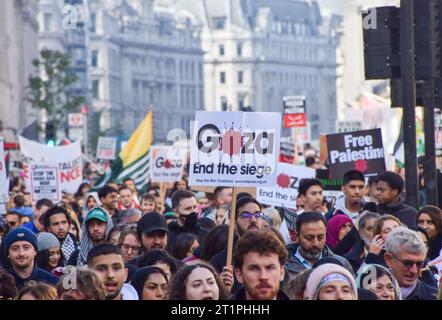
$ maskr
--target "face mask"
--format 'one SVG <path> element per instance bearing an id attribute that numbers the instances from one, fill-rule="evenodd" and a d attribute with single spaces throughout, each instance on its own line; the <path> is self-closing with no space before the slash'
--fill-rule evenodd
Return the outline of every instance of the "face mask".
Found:
<path id="1" fill-rule="evenodd" d="M 196 212 L 193 212 L 188 215 L 184 216 L 185 219 L 184 224 L 185 227 L 191 227 L 195 226 L 197 222 L 198 216 Z"/>

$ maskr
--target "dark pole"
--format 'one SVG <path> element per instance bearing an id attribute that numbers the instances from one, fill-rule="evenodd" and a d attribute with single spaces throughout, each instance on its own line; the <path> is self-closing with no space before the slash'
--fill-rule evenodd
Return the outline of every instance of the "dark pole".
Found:
<path id="1" fill-rule="evenodd" d="M 434 79 L 430 78 L 426 84 L 424 110 L 424 119 L 425 141 L 425 149 L 424 172 L 424 182 L 426 193 L 426 200 L 427 204 L 438 205 L 438 189 L 436 165 L 435 142 L 435 122 L 434 118 L 435 102 L 435 96 Z"/>
<path id="2" fill-rule="evenodd" d="M 416 142 L 415 107 L 415 74 L 414 29 L 414 18 L 413 0 L 401 0 L 400 13 L 400 35 L 401 69 L 401 74 L 403 101 L 403 120 L 405 164 L 406 194 L 406 203 L 415 208 L 419 207 L 418 190 L 417 161 Z"/>

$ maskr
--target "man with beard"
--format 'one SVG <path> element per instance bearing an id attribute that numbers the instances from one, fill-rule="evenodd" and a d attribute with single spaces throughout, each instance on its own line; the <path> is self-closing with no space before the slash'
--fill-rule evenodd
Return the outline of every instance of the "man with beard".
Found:
<path id="1" fill-rule="evenodd" d="M 177 221 L 172 221 L 169 225 L 169 240 L 167 249 L 169 253 L 172 253 L 173 244 L 175 240 L 180 234 L 187 233 L 191 233 L 197 236 L 199 243 L 203 243 L 208 231 L 201 226 L 198 221 L 198 203 L 194 194 L 194 193 L 188 190 L 178 190 L 173 193 L 172 198 L 172 205 L 173 211 L 177 217 Z"/>
<path id="2" fill-rule="evenodd" d="M 353 273 L 350 263 L 344 258 L 333 253 L 326 245 L 326 223 L 323 216 L 320 212 L 305 212 L 298 216 L 296 227 L 296 231 L 299 242 L 296 244 L 292 243 L 287 246 L 288 254 L 288 260 L 286 264 L 286 270 L 291 280 L 294 276 L 305 270 L 309 270 L 320 260 L 327 257 L 332 257 L 339 261 L 346 269 Z"/>
<path id="3" fill-rule="evenodd" d="M 92 248 L 87 255 L 87 262 L 88 268 L 96 272 L 104 284 L 105 290 L 106 300 L 138 300 L 138 295 L 135 289 L 129 284 L 125 284 L 128 274 L 128 270 L 125 266 L 123 257 L 120 249 L 115 245 L 108 243 L 102 243 Z"/>
<path id="4" fill-rule="evenodd" d="M 83 225 L 81 233 L 82 235 L 78 249 L 72 255 L 68 262 L 68 265 L 78 266 L 82 266 L 86 264 L 88 253 L 91 249 L 104 241 L 109 231 L 113 226 L 112 220 L 110 220 L 108 215 L 105 210 L 99 207 L 94 208 L 88 212 Z"/>
<path id="5" fill-rule="evenodd" d="M 149 252 L 154 249 L 161 249 L 165 250 L 167 246 L 168 240 L 168 233 L 169 233 L 167 221 L 162 215 L 157 212 L 151 212 L 141 217 L 137 224 L 137 232 L 142 244 L 142 249 L 144 253 Z"/>
<path id="6" fill-rule="evenodd" d="M 235 214 L 236 220 L 236 233 L 234 239 L 233 251 L 235 249 L 237 240 L 243 236 L 248 230 L 259 230 L 262 226 L 262 206 L 254 197 L 245 196 L 238 199 L 236 205 L 236 210 Z M 221 275 L 223 277 L 225 273 L 232 273 L 232 266 L 226 266 L 227 258 L 227 245 L 224 250 L 213 256 L 210 262 Z M 234 274 L 233 273 L 234 281 L 231 291 L 233 293 L 241 287 Z"/>
<path id="7" fill-rule="evenodd" d="M 21 289 L 26 286 L 29 281 L 41 282 L 45 282 L 52 285 L 56 285 L 58 281 L 57 277 L 44 270 L 38 268 L 35 262 L 35 257 L 38 250 L 37 247 L 37 239 L 34 233 L 27 228 L 19 227 L 9 232 L 4 239 L 2 244 L 3 248 L 3 253 L 8 259 L 9 265 L 7 268 L 7 272 L 14 276 L 17 288 Z"/>
<path id="8" fill-rule="evenodd" d="M 287 251 L 282 243 L 277 237 L 273 231 L 262 229 L 264 230 L 250 231 L 246 232 L 238 241 L 234 256 L 235 275 L 238 280 L 243 286 L 233 295 L 233 300 L 289 300 L 286 294 L 280 290 L 280 283 L 284 278 L 285 272 L 284 268 L 287 258 Z"/>
<path id="9" fill-rule="evenodd" d="M 60 242 L 60 248 L 62 252 L 65 259 L 65 262 L 69 260 L 72 255 L 77 249 L 77 242 L 74 236 L 69 233 L 70 227 L 72 222 L 70 214 L 66 208 L 61 205 L 57 205 L 47 210 L 43 217 L 43 221 L 46 231 L 52 233 L 57 237 Z"/>
<path id="10" fill-rule="evenodd" d="M 36 234 L 40 232 L 44 231 L 44 226 L 42 223 L 42 218 L 48 209 L 52 207 L 53 205 L 52 201 L 51 201 L 47 199 L 41 199 L 36 202 L 34 213 L 33 221 L 27 223 L 22 226 L 30 230 Z"/>
<path id="11" fill-rule="evenodd" d="M 117 210 L 118 202 L 118 190 L 108 185 L 105 185 L 98 193 L 98 195 L 103 207 L 108 213 L 111 217 L 118 217 L 118 208 Z"/>

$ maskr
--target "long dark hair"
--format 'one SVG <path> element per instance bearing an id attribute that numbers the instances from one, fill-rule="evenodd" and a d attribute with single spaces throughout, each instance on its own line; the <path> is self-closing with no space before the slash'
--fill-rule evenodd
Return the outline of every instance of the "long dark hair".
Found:
<path id="1" fill-rule="evenodd" d="M 36 257 L 37 266 L 42 269 L 46 271 L 51 272 L 53 268 L 49 266 L 49 257 L 50 257 L 49 253 L 49 249 L 45 249 L 47 250 L 38 251 Z M 60 247 L 60 258 L 57 267 L 61 267 L 65 266 L 65 259 L 62 251 Z"/>
<path id="2" fill-rule="evenodd" d="M 176 237 L 176 238 L 173 244 L 172 255 L 175 259 L 182 260 L 187 257 L 187 253 L 190 249 L 195 241 L 199 242 L 198 241 L 198 237 L 195 234 L 191 233 L 183 233 Z"/>
<path id="3" fill-rule="evenodd" d="M 217 254 L 226 248 L 226 244 L 228 239 L 229 230 L 229 226 L 225 224 L 221 224 L 209 231 L 203 242 L 202 247 L 200 258 L 205 261 L 209 262 L 213 256 Z"/>

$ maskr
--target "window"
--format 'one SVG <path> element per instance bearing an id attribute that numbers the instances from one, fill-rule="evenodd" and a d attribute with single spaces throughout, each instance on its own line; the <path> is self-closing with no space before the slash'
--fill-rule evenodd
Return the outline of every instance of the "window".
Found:
<path id="1" fill-rule="evenodd" d="M 96 99 L 100 99 L 99 84 L 99 80 L 93 80 L 92 83 L 92 88 L 93 98 Z"/>
<path id="2" fill-rule="evenodd" d="M 44 13 L 43 18 L 43 30 L 44 32 L 48 32 L 52 31 L 52 14 L 48 13 Z"/>
<path id="3" fill-rule="evenodd" d="M 222 96 L 221 99 L 221 110 L 223 111 L 227 111 L 227 98 L 224 96 Z"/>
<path id="4" fill-rule="evenodd" d="M 243 83 L 243 71 L 238 71 L 238 83 L 241 84 Z"/>
<path id="5" fill-rule="evenodd" d="M 224 45 L 219 45 L 219 54 L 220 56 L 224 56 L 225 54 L 225 49 Z"/>
<path id="6" fill-rule="evenodd" d="M 226 17 L 214 17 L 213 20 L 213 25 L 215 29 L 224 29 L 225 27 L 225 25 Z"/>
<path id="7" fill-rule="evenodd" d="M 96 13 L 91 13 L 90 15 L 90 19 L 89 30 L 91 33 L 95 33 L 96 31 Z"/>
<path id="8" fill-rule="evenodd" d="M 242 55 L 242 44 L 240 43 L 238 43 L 236 47 L 237 55 L 239 57 L 243 56 Z"/>
<path id="9" fill-rule="evenodd" d="M 225 84 L 226 80 L 226 75 L 224 71 L 220 72 L 220 82 L 221 84 Z"/>
<path id="10" fill-rule="evenodd" d="M 91 66 L 96 67 L 98 66 L 98 51 L 96 50 L 92 50 L 91 53 Z"/>
<path id="11" fill-rule="evenodd" d="M 244 110 L 245 106 L 245 95 L 241 93 L 239 94 L 238 95 L 238 110 Z"/>

